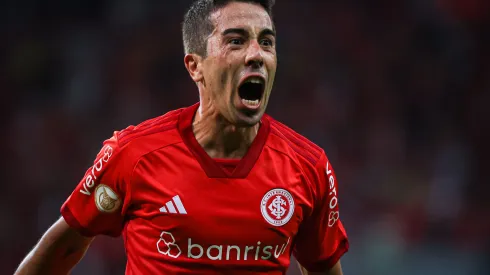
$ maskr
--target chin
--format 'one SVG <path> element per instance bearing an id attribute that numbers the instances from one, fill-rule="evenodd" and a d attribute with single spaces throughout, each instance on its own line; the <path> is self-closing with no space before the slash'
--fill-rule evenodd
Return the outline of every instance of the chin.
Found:
<path id="1" fill-rule="evenodd" d="M 244 112 L 239 110 L 235 116 L 235 125 L 239 127 L 252 127 L 258 124 L 260 121 L 264 113 L 262 110 L 257 112 L 251 113 Z"/>

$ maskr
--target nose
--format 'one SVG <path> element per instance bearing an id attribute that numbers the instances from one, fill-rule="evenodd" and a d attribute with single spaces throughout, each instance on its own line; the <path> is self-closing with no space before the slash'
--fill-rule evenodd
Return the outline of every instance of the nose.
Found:
<path id="1" fill-rule="evenodd" d="M 250 66 L 254 68 L 260 68 L 262 67 L 264 63 L 263 56 L 263 52 L 261 47 L 257 40 L 253 39 L 250 43 L 248 48 L 247 51 L 245 62 L 247 66 Z"/>

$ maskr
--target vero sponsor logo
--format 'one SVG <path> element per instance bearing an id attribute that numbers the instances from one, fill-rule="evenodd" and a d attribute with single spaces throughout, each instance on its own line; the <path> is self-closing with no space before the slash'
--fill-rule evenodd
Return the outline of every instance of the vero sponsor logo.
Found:
<path id="1" fill-rule="evenodd" d="M 95 181 L 99 175 L 104 165 L 104 163 L 108 162 L 113 153 L 113 149 L 111 146 L 107 145 L 102 150 L 103 154 L 95 163 L 90 171 L 90 173 L 82 180 L 84 181 L 81 189 L 80 190 L 81 193 L 85 195 L 90 196 L 92 192 L 92 189 L 95 185 Z"/>
<path id="2" fill-rule="evenodd" d="M 337 193 L 337 192 L 335 184 L 335 178 L 332 172 L 332 168 L 327 160 L 326 169 L 326 174 L 328 178 L 329 184 L 329 213 L 328 217 L 329 221 L 328 222 L 328 226 L 331 227 L 336 223 L 339 218 L 339 211 L 334 211 L 338 204 Z"/>

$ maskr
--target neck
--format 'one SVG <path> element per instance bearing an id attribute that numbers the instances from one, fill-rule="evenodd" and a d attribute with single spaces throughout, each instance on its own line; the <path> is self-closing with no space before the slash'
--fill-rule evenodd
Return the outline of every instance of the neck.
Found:
<path id="1" fill-rule="evenodd" d="M 214 158 L 237 159 L 242 158 L 246 153 L 257 134 L 259 128 L 259 124 L 248 127 L 238 127 L 231 124 L 218 113 L 201 105 L 195 115 L 193 123 L 193 132 L 198 142 L 210 157 Z"/>

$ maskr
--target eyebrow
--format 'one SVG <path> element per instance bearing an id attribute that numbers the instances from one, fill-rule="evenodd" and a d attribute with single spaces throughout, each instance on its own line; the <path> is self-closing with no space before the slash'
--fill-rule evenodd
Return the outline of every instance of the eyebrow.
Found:
<path id="1" fill-rule="evenodd" d="M 231 28 L 227 29 L 222 32 L 222 37 L 231 33 L 238 34 L 244 36 L 248 36 L 248 32 L 245 29 L 241 28 Z M 266 28 L 259 33 L 259 36 L 272 35 L 270 36 L 276 37 L 276 33 L 273 30 Z"/>
<path id="2" fill-rule="evenodd" d="M 263 30 L 262 30 L 260 34 L 258 35 L 261 36 L 270 35 L 274 37 L 276 37 L 276 35 L 275 31 L 267 28 Z"/>

